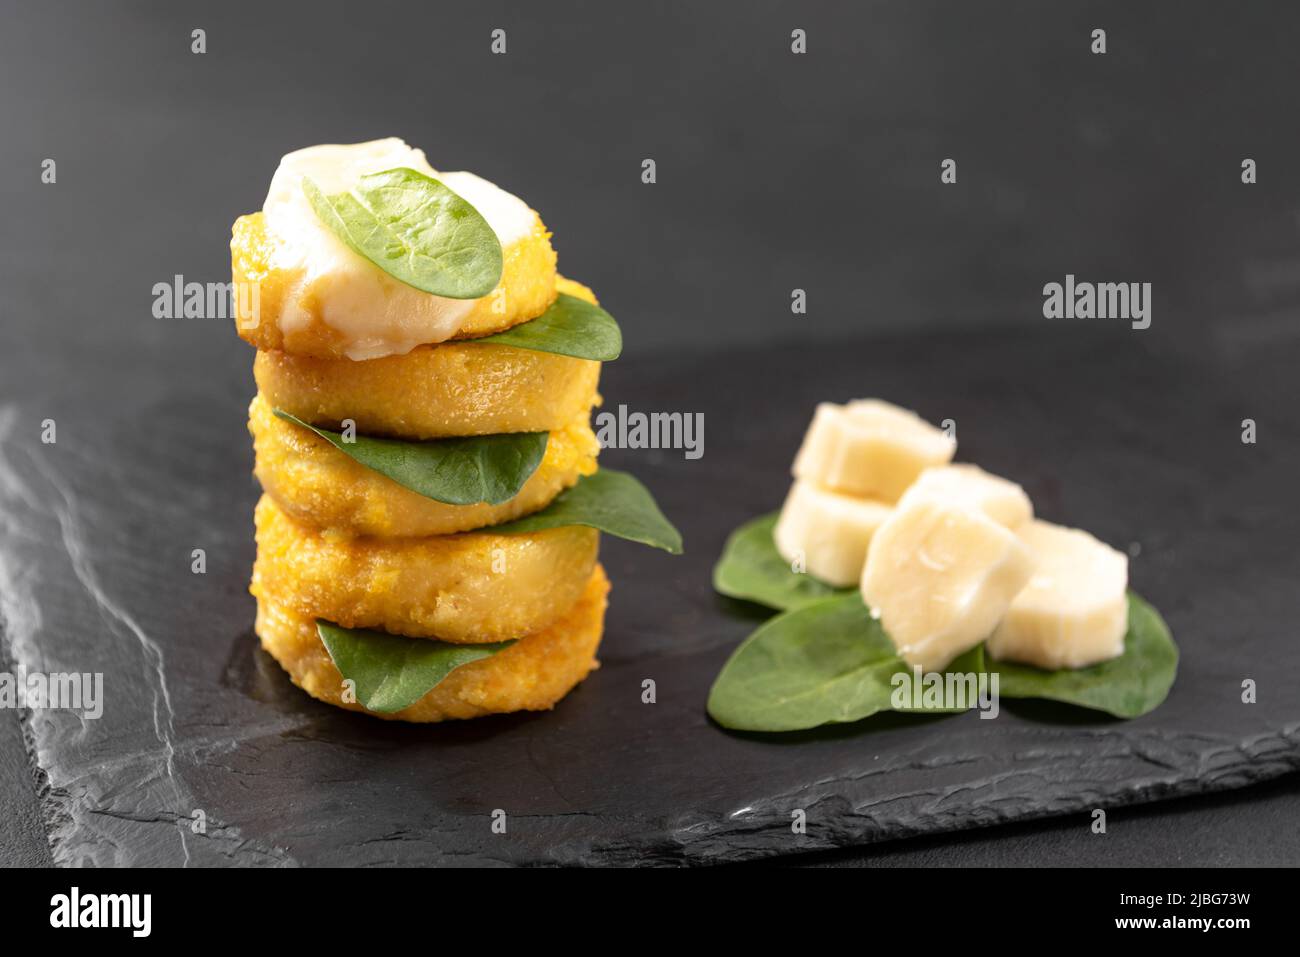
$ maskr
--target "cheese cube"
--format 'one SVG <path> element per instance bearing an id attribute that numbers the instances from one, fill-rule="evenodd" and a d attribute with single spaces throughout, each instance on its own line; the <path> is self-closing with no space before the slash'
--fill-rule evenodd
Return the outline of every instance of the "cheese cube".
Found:
<path id="1" fill-rule="evenodd" d="M 1035 557 L 1036 569 L 1027 586 L 1016 597 L 1002 621 L 988 641 L 987 650 L 994 658 L 1025 663 L 1046 669 L 1079 668 L 1117 657 L 1123 653 L 1127 622 L 1128 557 L 1085 532 L 1035 520 L 1017 533 Z"/>
<path id="2" fill-rule="evenodd" d="M 901 508 L 912 502 L 924 499 L 977 509 L 1004 526 L 1014 529 L 1030 520 L 1033 514 L 1031 502 L 1021 486 L 969 464 L 957 464 L 926 469 L 904 494 L 897 504 Z"/>
<path id="3" fill-rule="evenodd" d="M 791 488 L 774 531 L 774 542 L 779 553 L 790 563 L 800 559 L 807 573 L 833 586 L 844 587 L 856 584 L 860 580 L 871 538 L 891 513 L 891 507 L 875 500 L 849 496 L 819 487 L 808 481 L 796 480 Z"/>
<path id="4" fill-rule="evenodd" d="M 794 476 L 843 493 L 878 499 L 888 504 L 894 503 L 925 467 L 949 463 L 955 451 L 956 441 L 911 412 L 879 400 L 856 400 L 845 406 L 825 402 L 819 405 L 794 462 Z"/>
<path id="5" fill-rule="evenodd" d="M 1016 535 L 978 509 L 956 506 L 922 498 L 896 510 L 872 538 L 861 582 L 861 594 L 905 661 L 928 672 L 942 670 L 952 659 L 978 645 L 991 633 L 1034 571 L 1029 549 Z"/>

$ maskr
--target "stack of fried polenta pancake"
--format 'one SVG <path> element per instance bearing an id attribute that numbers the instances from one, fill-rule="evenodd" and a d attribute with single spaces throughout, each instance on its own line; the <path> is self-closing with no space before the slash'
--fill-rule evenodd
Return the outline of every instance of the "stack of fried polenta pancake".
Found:
<path id="1" fill-rule="evenodd" d="M 238 218 L 232 233 L 234 282 L 256 285 L 258 314 L 240 316 L 239 334 L 258 349 L 253 367 L 258 390 L 248 412 L 262 494 L 255 511 L 257 554 L 250 589 L 257 601 L 256 631 L 264 648 L 302 689 L 324 702 L 385 717 L 422 722 L 551 707 L 596 667 L 609 583 L 597 559 L 599 531 L 581 524 L 499 534 L 491 527 L 537 512 L 597 468 L 598 442 L 589 425 L 600 373 L 599 361 L 475 340 L 526 323 L 546 311 L 561 293 L 594 303 L 590 289 L 559 276 L 549 233 L 535 212 L 529 228 L 496 227 L 504 260 L 498 287 L 484 298 L 450 305 L 402 284 L 341 245 L 320 250 L 326 239 L 272 221 L 268 210 Z M 550 433 L 541 462 L 509 501 L 450 504 L 421 494 L 362 464 L 303 423 L 322 429 L 411 442 L 532 432 Z M 322 639 L 321 623 L 420 641 L 469 646 L 513 642 L 497 652 L 457 667 L 418 699 L 396 711 L 367 708 Z M 477 180 L 484 207 L 492 207 L 491 184 Z M 406 165 L 377 156 L 370 166 Z"/>

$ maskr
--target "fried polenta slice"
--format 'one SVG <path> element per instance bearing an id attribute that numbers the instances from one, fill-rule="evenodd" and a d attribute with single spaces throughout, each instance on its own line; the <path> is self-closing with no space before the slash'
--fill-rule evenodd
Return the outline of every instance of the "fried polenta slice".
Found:
<path id="1" fill-rule="evenodd" d="M 500 345 L 465 341 L 418 348 L 405 355 L 361 361 L 315 358 L 278 351 L 258 351 L 253 365 L 256 383 L 270 405 L 311 423 L 337 429 L 344 418 L 352 419 L 361 434 L 417 439 L 559 429 L 599 401 L 597 391 L 601 362 Z M 596 298 L 586 286 L 561 278 L 562 291 L 594 303 Z"/>
<path id="2" fill-rule="evenodd" d="M 256 597 L 307 617 L 322 618 L 348 628 L 369 628 L 412 637 L 434 637 L 451 642 L 480 643 L 504 640 L 539 631 L 558 619 L 580 595 L 597 560 L 599 532 L 583 526 L 568 526 L 515 535 L 476 532 L 419 538 L 356 537 L 321 531 L 290 518 L 265 494 L 255 509 L 257 552 L 250 590 Z"/>
<path id="3" fill-rule="evenodd" d="M 275 416 L 260 392 L 250 404 L 248 426 L 254 441 L 256 475 L 265 492 L 291 517 L 308 525 L 362 536 L 413 537 L 453 534 L 504 522 L 544 508 L 562 491 L 576 483 L 579 477 L 595 473 L 600 445 L 590 427 L 588 411 L 582 411 L 562 428 L 551 431 L 543 460 L 514 497 L 503 504 L 450 505 L 427 498 L 358 463 L 315 433 Z"/>
<path id="4" fill-rule="evenodd" d="M 473 718 L 496 713 L 549 710 L 598 665 L 595 655 L 602 636 L 609 583 L 601 565 L 595 565 L 578 599 L 550 626 L 527 636 L 495 655 L 457 668 L 413 705 L 394 713 L 376 713 L 353 701 L 345 701 L 343 679 L 319 637 L 313 618 L 259 598 L 255 629 L 265 650 L 287 671 L 293 683 L 321 702 L 387 719 L 420 722 Z"/>
<path id="5" fill-rule="evenodd" d="M 260 350 L 271 349 L 324 358 L 348 358 L 351 341 L 326 321 L 323 299 L 329 287 L 318 288 L 301 266 L 286 267 L 278 264 L 292 259 L 277 255 L 278 238 L 269 230 L 263 213 L 257 212 L 237 218 L 232 229 L 231 252 L 233 281 L 257 289 L 257 298 L 237 297 L 236 327 L 239 335 Z M 460 320 L 456 339 L 497 333 L 542 314 L 556 297 L 556 255 L 546 228 L 538 216 L 530 234 L 503 249 L 503 271 L 497 287 L 484 298 L 475 300 Z M 376 269 L 374 278 L 399 315 L 404 297 L 416 303 L 419 297 L 428 295 Z"/>

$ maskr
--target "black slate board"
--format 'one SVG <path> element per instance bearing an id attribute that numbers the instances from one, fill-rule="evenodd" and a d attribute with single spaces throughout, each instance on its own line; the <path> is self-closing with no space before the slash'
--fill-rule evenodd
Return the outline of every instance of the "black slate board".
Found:
<path id="1" fill-rule="evenodd" d="M 1299 564 L 1293 491 L 1300 460 L 1290 374 L 1300 353 L 1292 336 L 1268 344 L 1182 343 L 1113 328 L 1035 324 L 1007 332 L 918 337 L 619 362 L 605 368 L 606 407 L 705 412 L 706 455 L 695 462 L 674 451 L 607 451 L 607 463 L 637 471 L 687 536 L 683 559 L 607 539 L 602 551 L 615 586 L 600 670 L 553 712 L 431 727 L 391 725 L 317 704 L 293 688 L 251 635 L 251 453 L 242 415 L 251 387 L 245 364 L 220 360 L 203 380 L 176 381 L 159 357 L 64 356 L 87 380 L 70 375 L 57 402 L 43 391 L 0 410 L 0 589 L 6 667 L 105 672 L 107 706 L 98 722 L 51 710 L 30 713 L 24 727 L 54 862 L 103 864 L 672 863 L 724 861 L 801 852 L 1238 787 L 1300 768 L 1300 658 L 1294 652 Z M 1133 552 L 1132 584 L 1164 613 L 1183 652 L 1178 682 L 1164 707 L 1130 723 L 1043 703 L 1005 703 L 1000 719 L 881 716 L 857 725 L 780 737 L 732 735 L 709 723 L 702 705 L 716 669 L 763 612 L 712 594 L 708 572 L 729 529 L 781 501 L 789 462 L 815 401 L 873 394 L 958 422 L 960 456 L 1023 482 L 1043 517 L 1080 525 Z M 112 402 L 75 401 L 113 370 Z M 58 413 L 58 444 L 37 443 L 41 418 Z M 1259 444 L 1240 443 L 1240 420 L 1259 419 Z M 1259 704 L 1240 703 L 1242 679 L 1259 681 Z M 207 575 L 190 573 L 193 547 L 207 550 Z M 807 834 L 791 833 L 791 810 L 807 811 Z M 640 702 L 645 678 L 656 680 L 658 703 Z M 493 810 L 507 812 L 507 833 L 491 832 Z M 196 808 L 206 814 L 206 834 L 187 826 Z"/>

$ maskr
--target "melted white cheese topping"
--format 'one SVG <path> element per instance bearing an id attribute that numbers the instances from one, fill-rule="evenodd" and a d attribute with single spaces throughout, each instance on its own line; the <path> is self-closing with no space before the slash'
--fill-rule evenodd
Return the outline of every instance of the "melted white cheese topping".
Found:
<path id="1" fill-rule="evenodd" d="M 318 219 L 302 188 L 303 177 L 311 177 L 326 195 L 349 190 L 365 174 L 406 166 L 437 179 L 476 208 L 495 232 L 504 250 L 528 236 L 537 220 L 532 210 L 520 199 L 470 172 L 437 173 L 429 164 L 423 152 L 394 137 L 358 144 L 313 146 L 285 155 L 273 177 L 263 209 L 268 232 L 277 239 L 272 267 L 301 270 L 302 280 L 286 295 L 279 319 L 281 330 L 288 335 L 309 325 L 311 316 L 303 303 L 313 301 L 323 321 L 344 336 L 346 356 L 359 360 L 406 353 L 418 345 L 445 341 L 455 335 L 474 301 L 442 298 L 401 283 L 352 250 Z"/>

